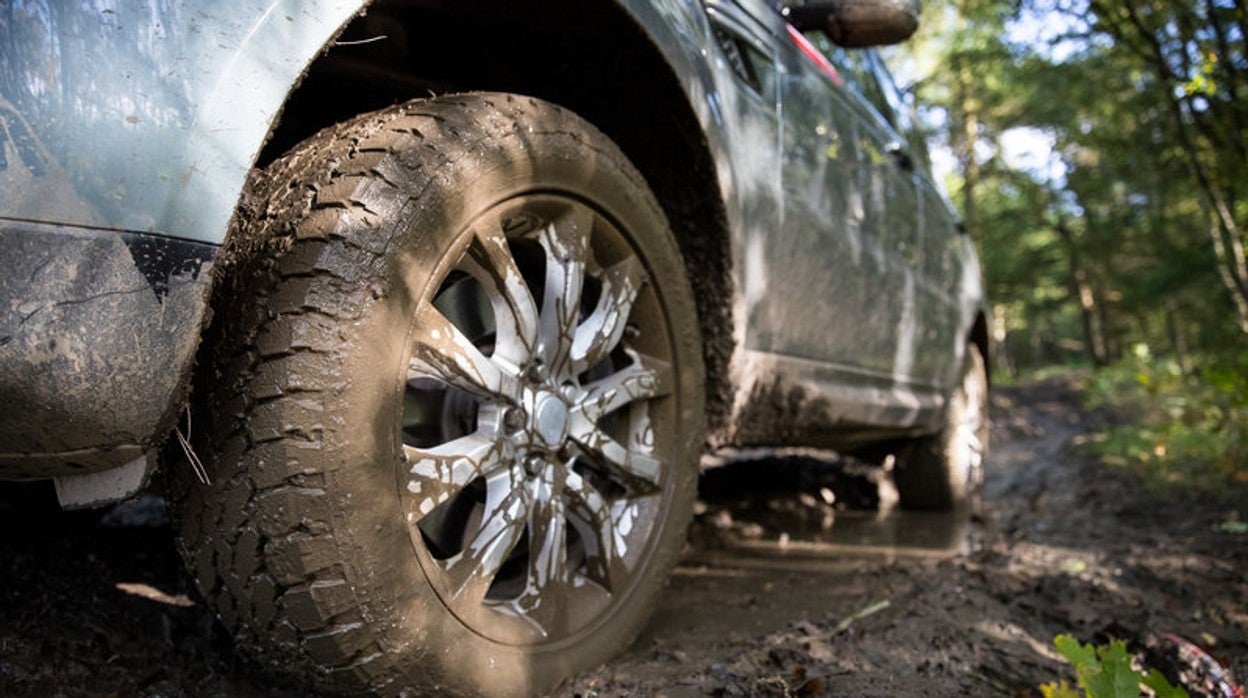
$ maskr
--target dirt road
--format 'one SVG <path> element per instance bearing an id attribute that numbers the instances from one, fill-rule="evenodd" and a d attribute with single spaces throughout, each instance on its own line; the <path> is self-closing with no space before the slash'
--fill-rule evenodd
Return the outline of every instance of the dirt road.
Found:
<path id="1" fill-rule="evenodd" d="M 878 512 L 879 487 L 851 465 L 826 468 L 797 457 L 723 468 L 706 476 L 690 544 L 655 618 L 634 646 L 612 664 L 577 677 L 559 696 L 843 695 L 1030 695 L 1040 683 L 1071 675 L 1050 647 L 1055 634 L 1069 631 L 1085 641 L 1119 637 L 1141 648 L 1164 633 L 1176 633 L 1204 648 L 1242 681 L 1248 677 L 1248 536 L 1226 523 L 1248 519 L 1244 493 L 1217 502 L 1175 503 L 1148 493 L 1126 476 L 1072 455 L 1070 445 L 1100 425 L 1080 411 L 1072 384 L 1055 380 L 997 392 L 992 455 L 982 514 L 973 520 Z M 184 577 L 157 501 L 127 514 L 56 514 L 31 501 L 47 494 L 27 487 L 0 507 L 0 695 L 300 695 L 296 689 L 275 687 L 237 658 Z M 1148 660 L 1163 666 L 1175 656 L 1164 643 Z"/>

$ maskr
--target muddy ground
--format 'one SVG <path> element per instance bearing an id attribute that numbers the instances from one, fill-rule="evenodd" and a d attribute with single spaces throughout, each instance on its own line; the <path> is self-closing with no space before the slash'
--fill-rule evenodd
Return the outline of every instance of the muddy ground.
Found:
<path id="1" fill-rule="evenodd" d="M 879 510 L 879 487 L 851 463 L 828 467 L 799 456 L 721 468 L 705 477 L 690 544 L 653 621 L 632 648 L 611 664 L 574 678 L 560 696 L 842 695 L 855 696 L 962 695 L 1034 696 L 1038 684 L 1073 675 L 1050 647 L 1055 634 L 1069 631 L 1085 641 L 1121 637 L 1175 677 L 1184 665 L 1164 639 L 1151 651 L 1148 644 L 1170 632 L 1196 643 L 1241 681 L 1248 679 L 1248 536 L 1240 523 L 1248 518 L 1248 492 L 1230 492 L 1217 499 L 1181 502 L 1149 491 L 1127 476 L 1072 453 L 1072 446 L 1103 427 L 1104 416 L 1081 413 L 1073 381 L 1059 379 L 996 391 L 994 443 L 982 512 L 973 518 L 907 516 Z M 300 696 L 296 688 L 275 686 L 235 655 L 183 574 L 158 500 L 107 513 L 58 513 L 46 506 L 51 494 L 27 485 L 0 496 L 0 695 Z"/>

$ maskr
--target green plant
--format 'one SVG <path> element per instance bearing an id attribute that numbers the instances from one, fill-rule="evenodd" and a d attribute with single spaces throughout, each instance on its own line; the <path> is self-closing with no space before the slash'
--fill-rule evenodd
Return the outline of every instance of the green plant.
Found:
<path id="1" fill-rule="evenodd" d="M 1132 469 L 1154 484 L 1166 484 L 1203 492 L 1226 492 L 1228 487 L 1239 490 L 1248 485 L 1248 356 L 1206 357 L 1198 371 L 1185 374 L 1174 360 L 1154 357 L 1146 345 L 1136 345 L 1129 358 L 1096 373 L 1088 388 L 1089 407 L 1104 407 L 1126 421 L 1093 438 L 1089 447 L 1107 463 Z"/>
<path id="2" fill-rule="evenodd" d="M 1135 669 L 1132 655 L 1127 651 L 1126 644 L 1119 640 L 1113 640 L 1109 644 L 1096 647 L 1090 644 L 1082 644 L 1071 635 L 1061 634 L 1055 638 L 1054 643 L 1059 652 L 1075 667 L 1078 687 L 1082 689 L 1081 693 L 1064 681 L 1045 684 L 1040 687 L 1042 695 L 1046 698 L 1139 698 L 1142 687 L 1148 687 L 1157 698 L 1188 698 L 1188 693 L 1183 688 L 1174 686 L 1156 669 L 1146 671 Z"/>

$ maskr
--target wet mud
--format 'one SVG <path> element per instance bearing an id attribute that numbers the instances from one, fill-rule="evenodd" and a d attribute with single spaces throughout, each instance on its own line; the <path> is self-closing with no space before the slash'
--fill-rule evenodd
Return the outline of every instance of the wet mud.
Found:
<path id="1" fill-rule="evenodd" d="M 854 462 L 830 463 L 800 456 L 726 466 L 704 476 L 689 544 L 655 616 L 636 643 L 617 660 L 572 679 L 556 696 L 951 695 L 1032 696 L 1040 683 L 1074 676 L 1050 647 L 1054 634 L 1069 631 L 1085 641 L 1126 640 L 1152 664 L 1177 673 L 1184 668 L 1166 639 L 1170 633 L 1196 645 L 1242 682 L 1248 674 L 1248 536 L 1223 523 L 1248 518 L 1244 496 L 1187 503 L 1153 494 L 1125 475 L 1075 455 L 1071 444 L 1100 428 L 1099 417 L 1079 411 L 1076 387 L 1063 379 L 997 391 L 994 407 L 994 446 L 982 510 L 977 515 L 943 516 L 891 510 L 887 479 Z M 58 513 L 51 493 L 32 485 L 6 485 L 0 501 L 0 696 L 298 696 L 298 687 L 275 685 L 236 654 L 181 568 L 160 500 L 150 497 L 107 512 Z M 1188 678 L 1193 695 L 1202 695 L 1195 678 Z"/>
<path id="2" fill-rule="evenodd" d="M 1071 445 L 1104 426 L 1101 417 L 1081 412 L 1076 384 L 1057 380 L 996 392 L 992 452 L 982 508 L 957 517 L 889 510 L 887 488 L 845 462 L 822 468 L 802 459 L 754 464 L 754 469 L 712 473 L 704 481 L 690 547 L 651 626 L 623 657 L 566 685 L 560 696 L 624 696 L 628 695 L 1039 696 L 1038 685 L 1075 676 L 1051 648 L 1054 635 L 1070 632 L 1084 641 L 1126 640 L 1152 666 L 1171 669 L 1172 680 L 1187 666 L 1157 640 L 1171 633 L 1198 645 L 1241 682 L 1248 673 L 1248 535 L 1230 533 L 1220 524 L 1247 516 L 1245 493 L 1218 501 L 1185 502 L 1151 493 L 1129 477 L 1076 455 Z M 1192 695 L 1214 695 L 1189 676 L 1186 684 Z"/>

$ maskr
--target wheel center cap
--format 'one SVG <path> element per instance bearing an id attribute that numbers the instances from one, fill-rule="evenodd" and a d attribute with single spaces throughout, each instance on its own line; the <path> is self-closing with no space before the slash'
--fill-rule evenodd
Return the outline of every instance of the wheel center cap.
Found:
<path id="1" fill-rule="evenodd" d="M 547 394 L 538 397 L 534 411 L 532 425 L 534 430 L 546 447 L 554 449 L 561 446 L 567 435 L 569 412 L 566 403 L 556 395 Z"/>

